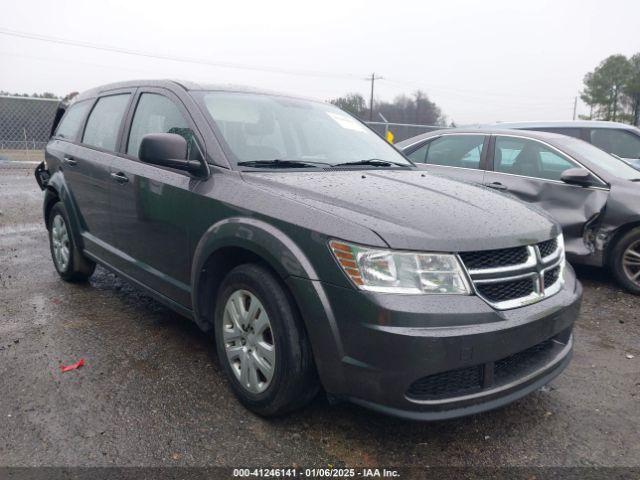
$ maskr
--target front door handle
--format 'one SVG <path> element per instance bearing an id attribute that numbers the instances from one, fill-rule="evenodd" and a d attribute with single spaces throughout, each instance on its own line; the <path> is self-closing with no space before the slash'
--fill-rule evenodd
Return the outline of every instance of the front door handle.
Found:
<path id="1" fill-rule="evenodd" d="M 63 163 L 69 166 L 73 166 L 77 165 L 77 161 L 73 158 L 68 156 L 64 156 L 63 159 Z"/>
<path id="2" fill-rule="evenodd" d="M 486 185 L 489 186 L 487 187 L 497 190 L 504 191 L 508 189 L 508 187 L 503 184 L 499 182 L 493 182 Z"/>
<path id="3" fill-rule="evenodd" d="M 130 180 L 129 179 L 123 172 L 120 172 L 116 173 L 112 173 L 110 174 L 113 179 L 117 182 L 122 184 L 126 183 Z"/>

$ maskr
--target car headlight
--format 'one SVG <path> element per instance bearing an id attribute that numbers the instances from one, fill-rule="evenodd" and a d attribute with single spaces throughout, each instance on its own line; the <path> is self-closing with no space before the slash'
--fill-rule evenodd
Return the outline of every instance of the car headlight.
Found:
<path id="1" fill-rule="evenodd" d="M 440 253 L 407 252 L 373 248 L 333 240 L 328 243 L 334 255 L 342 269 L 357 287 L 362 290 L 386 293 L 417 294 L 458 294 L 469 295 L 471 291 L 466 275 L 456 255 Z"/>

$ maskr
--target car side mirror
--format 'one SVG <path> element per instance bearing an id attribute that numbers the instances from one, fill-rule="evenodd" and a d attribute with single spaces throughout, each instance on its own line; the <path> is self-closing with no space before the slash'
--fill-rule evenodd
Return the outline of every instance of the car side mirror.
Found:
<path id="1" fill-rule="evenodd" d="M 583 186 L 588 186 L 593 185 L 593 177 L 591 173 L 587 170 L 583 168 L 573 168 L 564 171 L 561 175 L 561 180 L 567 184 Z"/>
<path id="2" fill-rule="evenodd" d="M 203 171 L 203 166 L 200 161 L 187 159 L 188 153 L 187 142 L 181 135 L 170 133 L 151 133 L 143 136 L 139 149 L 138 158 L 142 161 L 147 163 L 186 171 L 195 173 Z"/>

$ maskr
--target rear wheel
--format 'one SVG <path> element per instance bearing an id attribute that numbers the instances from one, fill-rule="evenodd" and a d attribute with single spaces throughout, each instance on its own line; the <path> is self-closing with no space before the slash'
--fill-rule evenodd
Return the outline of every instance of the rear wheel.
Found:
<path id="1" fill-rule="evenodd" d="M 49 240 L 51 253 L 54 265 L 60 277 L 66 281 L 75 282 L 86 281 L 93 273 L 95 269 L 95 263 L 90 260 L 80 251 L 75 242 L 66 210 L 61 202 L 57 202 L 51 209 L 49 219 Z"/>
<path id="2" fill-rule="evenodd" d="M 246 264 L 235 268 L 228 275 L 220 288 L 216 304 L 215 323 L 215 336 L 217 353 L 234 393 L 243 405 L 254 412 L 264 416 L 273 416 L 285 413 L 308 403 L 317 393 L 319 386 L 309 342 L 302 322 L 290 296 L 271 272 L 258 264 Z"/>
<path id="3" fill-rule="evenodd" d="M 632 293 L 640 294 L 640 228 L 635 228 L 626 234 L 617 242 L 612 253 L 612 270 L 619 283 L 626 289 Z"/>

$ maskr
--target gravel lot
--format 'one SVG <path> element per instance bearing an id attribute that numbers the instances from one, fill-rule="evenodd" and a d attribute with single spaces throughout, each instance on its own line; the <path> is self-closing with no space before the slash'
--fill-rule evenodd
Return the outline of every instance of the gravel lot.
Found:
<path id="1" fill-rule="evenodd" d="M 72 285 L 59 280 L 51 261 L 41 213 L 42 195 L 33 178 L 31 166 L 0 162 L 0 466 L 215 466 L 320 466 L 328 464 L 354 466 L 640 466 L 640 298 L 622 292 L 605 271 L 580 269 L 578 273 L 585 287 L 583 310 L 576 327 L 575 356 L 569 368 L 549 386 L 503 409 L 471 417 L 438 423 L 413 423 L 385 417 L 348 404 L 331 406 L 321 397 L 308 407 L 285 418 L 265 420 L 248 413 L 229 393 L 209 339 L 190 323 L 149 298 L 104 269 L 97 270 L 89 285 Z M 86 367 L 62 375 L 58 365 L 71 363 L 84 357 Z"/>

